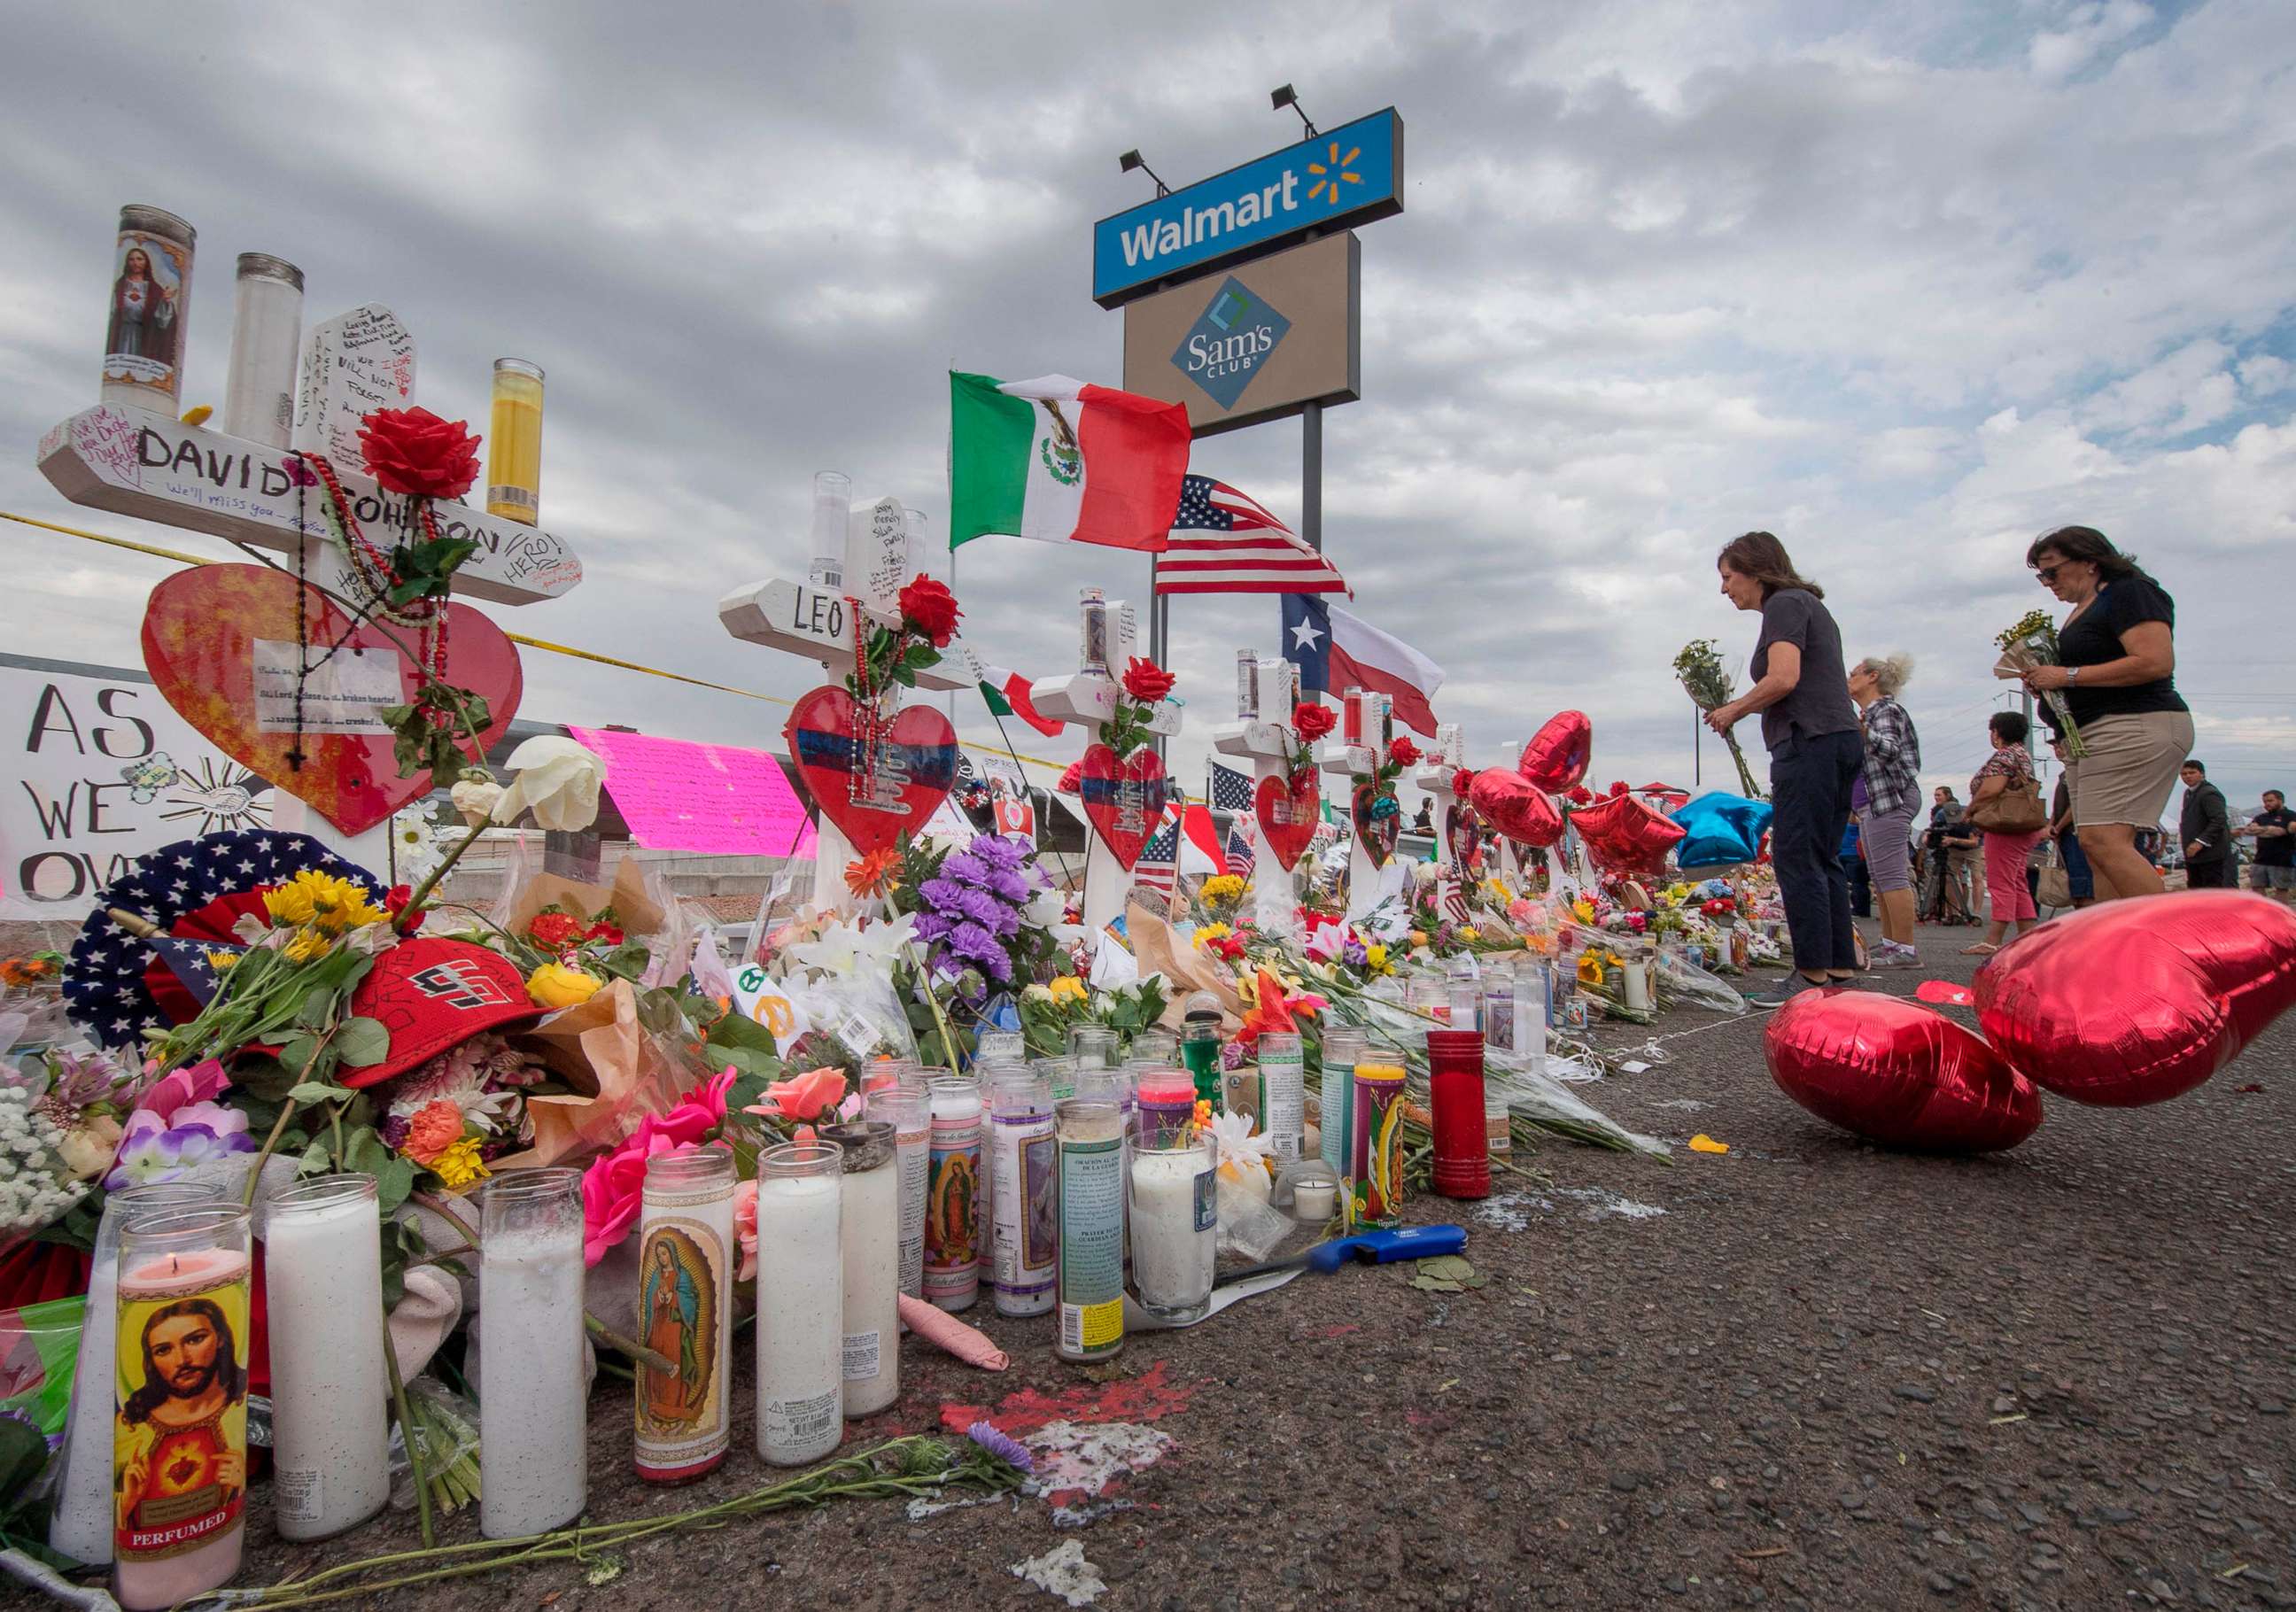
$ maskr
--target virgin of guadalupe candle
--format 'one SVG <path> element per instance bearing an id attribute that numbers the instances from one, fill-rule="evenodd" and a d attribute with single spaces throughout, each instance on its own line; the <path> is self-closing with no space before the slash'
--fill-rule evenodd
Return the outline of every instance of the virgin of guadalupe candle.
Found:
<path id="1" fill-rule="evenodd" d="M 114 1424 L 114 1596 L 130 1612 L 162 1608 L 228 1583 L 240 1569 L 247 1483 L 247 1386 L 250 1260 L 250 1217 L 246 1209 L 229 1204 L 139 1214 L 123 1227 L 118 1271 L 115 1348 L 118 1405 Z"/>
<path id="2" fill-rule="evenodd" d="M 140 407 L 174 415 L 178 408 L 196 233 L 191 225 L 164 209 L 133 204 L 121 208 L 102 371 L 101 402 L 106 405 Z"/>
<path id="3" fill-rule="evenodd" d="M 921 1298 L 925 1215 L 930 1171 L 929 1094 L 921 1090 L 897 1086 L 872 1091 L 866 1099 L 866 1118 L 894 1125 L 899 1213 L 898 1291 L 908 1297 Z"/>
<path id="4" fill-rule="evenodd" d="M 221 1183 L 181 1182 L 128 1187 L 106 1197 L 96 1236 L 77 1360 L 89 1364 L 76 1373 L 62 1464 L 62 1484 L 47 1535 L 51 1548 L 90 1566 L 111 1563 L 116 1520 L 113 1503 L 115 1390 L 108 1363 L 113 1359 L 117 1324 L 118 1281 L 122 1230 L 127 1221 L 162 1210 L 219 1202 L 226 1194 Z"/>
<path id="5" fill-rule="evenodd" d="M 263 1215 L 272 1414 L 275 1522 L 282 1537 L 292 1541 L 324 1538 L 354 1526 L 380 1513 L 389 1497 L 388 1379 L 384 1362 L 381 1227 L 374 1177 L 365 1174 L 324 1175 L 272 1197 Z"/>
<path id="6" fill-rule="evenodd" d="M 586 1387 L 584 1370 L 584 1223 L 578 1170 L 553 1167 L 507 1171 L 488 1180 L 481 1197 L 479 1338 L 485 1371 L 480 1406 L 481 1534 L 489 1538 L 521 1537 L 574 1521 L 586 1505 Z"/>
<path id="7" fill-rule="evenodd" d="M 701 1148 L 650 1158 L 644 1182 L 640 1227 L 638 1313 L 642 1341 L 676 1364 L 667 1371 L 643 1362 L 636 1367 L 635 1468 L 639 1477 L 653 1483 L 678 1483 L 700 1477 L 721 1464 L 730 1445 L 731 1256 L 734 1237 L 734 1159 L 723 1148 Z"/>
<path id="8" fill-rule="evenodd" d="M 756 1353 L 757 1436 L 759 1455 L 771 1465 L 793 1466 L 812 1462 L 835 1450 L 842 1436 L 842 1361 L 844 1330 L 844 1275 L 841 1240 L 841 1150 L 833 1144 L 796 1143 L 772 1148 L 758 1157 Z"/>
<path id="9" fill-rule="evenodd" d="M 982 1218 L 982 1101 L 976 1081 L 955 1077 L 934 1080 L 930 1089 L 931 1150 L 922 1277 L 923 1297 L 939 1307 L 954 1312 L 968 1309 L 978 1300 Z"/>
<path id="10" fill-rule="evenodd" d="M 1161 1146 L 1141 1145 L 1131 1155 L 1129 1217 L 1134 1281 L 1141 1306 L 1157 1319 L 1180 1324 L 1200 1320 L 1208 1313 L 1214 1275 L 1217 1215 L 1216 1180 L 1210 1141 L 1191 1129 Z"/>
<path id="11" fill-rule="evenodd" d="M 894 1126 L 882 1120 L 823 1126 L 821 1139 L 841 1149 L 840 1244 L 842 1272 L 842 1414 L 848 1420 L 865 1417 L 893 1404 L 899 1392 L 898 1181 Z"/>
<path id="12" fill-rule="evenodd" d="M 1072 1099 L 1056 1105 L 1058 1245 L 1056 1280 L 1060 1328 L 1055 1351 L 1063 1358 L 1089 1362 L 1113 1357 L 1123 1344 L 1124 1133 L 1120 1110 L 1114 1102 Z"/>
<path id="13" fill-rule="evenodd" d="M 1304 1051 L 1300 1035 L 1292 1033 L 1269 1033 L 1258 1037 L 1258 1084 L 1257 1109 L 1261 1131 L 1269 1138 L 1275 1158 L 1281 1164 L 1298 1159 L 1304 1145 Z"/>
<path id="14" fill-rule="evenodd" d="M 1047 1083 L 1029 1068 L 1007 1066 L 993 1076 L 988 1092 L 994 1203 L 993 1268 L 994 1305 L 998 1313 L 1015 1316 L 1042 1314 L 1054 1305 L 1057 1228 L 1054 1205 L 1055 1156 L 1054 1107 Z"/>
<path id="15" fill-rule="evenodd" d="M 1353 1165 L 1350 1174 L 1357 1223 L 1377 1227 L 1390 1226 L 1398 1223 L 1403 1195 L 1402 1125 L 1405 1116 L 1403 1065 L 1362 1056 L 1355 1065 L 1350 1134 Z"/>

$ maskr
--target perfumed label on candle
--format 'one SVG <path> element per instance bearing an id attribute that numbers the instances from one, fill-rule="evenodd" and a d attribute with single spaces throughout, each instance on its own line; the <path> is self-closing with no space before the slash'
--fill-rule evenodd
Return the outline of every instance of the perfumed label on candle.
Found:
<path id="1" fill-rule="evenodd" d="M 184 1554 L 241 1526 L 247 1479 L 248 1264 L 242 1258 L 219 1260 L 217 1270 L 232 1277 L 205 1287 L 166 1281 L 167 1272 L 152 1267 L 128 1273 L 120 1286 L 116 1355 L 121 1396 L 115 1420 L 116 1552 L 120 1560 L 147 1562 Z"/>
<path id="2" fill-rule="evenodd" d="M 726 1248 L 719 1231 L 702 1219 L 649 1215 L 641 1250 L 640 1317 L 644 1343 L 676 1364 L 671 1372 L 642 1362 L 637 1366 L 635 1461 L 641 1472 L 675 1472 L 714 1460 L 730 1446 L 730 1423 L 719 1333 L 731 1321 L 725 1313 Z M 651 1210 L 664 1201 L 657 1196 L 647 1205 Z M 714 1197 L 731 1203 L 722 1191 Z"/>
<path id="3" fill-rule="evenodd" d="M 1121 1135 L 1113 1133 L 1103 1140 L 1061 1141 L 1058 1151 L 1060 1175 L 1058 1199 L 1060 1232 L 1059 1281 L 1062 1346 L 1070 1356 L 1113 1353 L 1122 1343 L 1123 1220 L 1124 1184 Z"/>

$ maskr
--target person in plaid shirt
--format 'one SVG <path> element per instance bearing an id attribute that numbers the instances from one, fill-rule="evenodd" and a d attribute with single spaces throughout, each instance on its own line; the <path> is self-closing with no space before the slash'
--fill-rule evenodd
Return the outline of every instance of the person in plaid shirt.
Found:
<path id="1" fill-rule="evenodd" d="M 1911 657 L 1901 654 L 1860 660 L 1849 673 L 1849 692 L 1860 711 L 1865 752 L 1862 778 L 1867 803 L 1860 824 L 1866 859 L 1883 937 L 1869 960 L 1875 968 L 1916 966 L 1918 960 L 1913 943 L 1915 912 L 1910 865 L 1911 823 L 1919 804 L 1920 744 L 1913 721 L 1895 697 L 1912 674 Z"/>

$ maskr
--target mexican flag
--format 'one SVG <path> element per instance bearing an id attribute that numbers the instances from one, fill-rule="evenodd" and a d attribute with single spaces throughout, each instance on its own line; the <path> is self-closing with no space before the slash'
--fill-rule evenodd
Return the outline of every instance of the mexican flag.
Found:
<path id="1" fill-rule="evenodd" d="M 1030 699 L 1031 681 L 1015 671 L 986 663 L 968 647 L 962 648 L 968 674 L 976 681 L 982 697 L 993 713 L 1000 717 L 1016 716 L 1046 737 L 1058 737 L 1065 725 L 1059 721 L 1039 716 Z"/>
<path id="2" fill-rule="evenodd" d="M 1076 541 L 1144 552 L 1162 552 L 1177 509 L 1192 438 L 1185 407 L 1056 376 L 1005 383 L 986 376 L 951 371 L 951 547 L 984 535 L 1007 535 L 1047 541 Z"/>

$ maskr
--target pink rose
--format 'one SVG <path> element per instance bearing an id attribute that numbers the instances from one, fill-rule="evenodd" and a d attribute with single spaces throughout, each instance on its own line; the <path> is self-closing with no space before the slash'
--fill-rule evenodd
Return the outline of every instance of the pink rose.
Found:
<path id="1" fill-rule="evenodd" d="M 726 1118 L 726 1094 L 737 1077 L 736 1070 L 730 1065 L 720 1074 L 711 1077 L 687 1092 L 674 1109 L 665 1115 L 647 1117 L 642 1123 L 636 1136 L 659 1136 L 683 1146 L 696 1145 Z"/>
<path id="2" fill-rule="evenodd" d="M 734 1200 L 734 1215 L 740 1256 L 737 1281 L 751 1281 L 756 1276 L 758 1243 L 757 1208 L 758 1183 L 754 1179 L 737 1182 Z"/>
<path id="3" fill-rule="evenodd" d="M 666 1138 L 641 1131 L 615 1150 L 594 1161 L 585 1172 L 582 1182 L 585 1227 L 584 1253 L 586 1266 L 594 1266 L 629 1234 L 641 1213 L 647 1160 L 656 1154 L 687 1150 Z"/>
<path id="4" fill-rule="evenodd" d="M 808 1121 L 819 1117 L 824 1109 L 835 1106 L 844 1095 L 846 1081 L 842 1071 L 833 1067 L 824 1067 L 805 1073 L 794 1079 L 768 1085 L 764 1101 L 745 1110 L 767 1117 Z"/>

